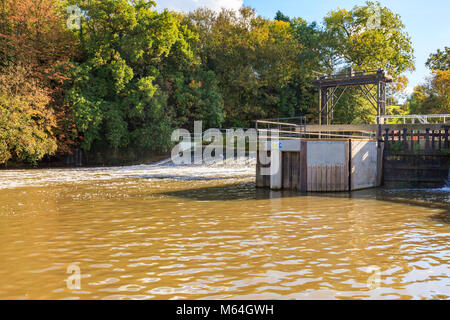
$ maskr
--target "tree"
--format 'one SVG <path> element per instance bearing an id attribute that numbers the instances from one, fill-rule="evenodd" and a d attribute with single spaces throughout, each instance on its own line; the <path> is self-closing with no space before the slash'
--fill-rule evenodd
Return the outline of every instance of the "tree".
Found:
<path id="1" fill-rule="evenodd" d="M 302 47 L 295 37 L 290 23 L 277 20 L 273 21 L 258 17 L 253 9 L 245 7 L 238 12 L 223 9 L 219 14 L 207 9 L 200 9 L 190 13 L 185 21 L 186 26 L 199 34 L 200 41 L 196 43 L 194 51 L 200 56 L 202 67 L 213 72 L 217 78 L 225 109 L 225 125 L 246 127 L 252 126 L 255 119 L 267 118 L 281 116 L 292 116 L 302 114 L 314 99 L 312 86 L 309 82 L 306 70 L 299 68 L 300 61 L 299 57 Z"/>
<path id="2" fill-rule="evenodd" d="M 432 69 L 432 76 L 424 84 L 416 86 L 413 93 L 404 106 L 409 110 L 409 114 L 448 114 L 450 111 L 450 78 L 449 59 L 449 48 L 445 47 L 445 52 L 438 50 L 435 54 L 431 54 L 430 57 L 426 63 L 426 66 Z"/>
<path id="3" fill-rule="evenodd" d="M 302 50 L 299 53 L 299 68 L 302 68 L 306 72 L 317 71 L 315 72 L 333 73 L 339 63 L 340 57 L 336 50 L 333 34 L 324 28 L 320 27 L 316 22 L 309 24 L 302 18 L 296 18 L 292 20 L 291 24 L 295 38 L 300 44 Z"/>
<path id="4" fill-rule="evenodd" d="M 220 123 L 221 112 L 220 97 L 215 93 L 216 85 L 212 75 L 195 66 L 196 61 L 189 43 L 195 39 L 195 34 L 180 25 L 180 17 L 167 11 L 159 13 L 153 9 L 155 2 L 143 0 L 128 1 L 124 0 L 92 0 L 78 2 L 83 14 L 82 28 L 78 33 L 83 58 L 73 72 L 73 86 L 68 92 L 68 98 L 74 110 L 77 126 L 82 135 L 82 148 L 90 151 L 93 147 L 100 148 L 122 149 L 132 147 L 162 151 L 170 147 L 170 134 L 172 129 L 179 125 L 184 125 L 200 113 L 212 123 Z M 211 103 L 213 110 L 207 109 Z"/>
<path id="5" fill-rule="evenodd" d="M 429 68 L 433 70 L 438 70 L 445 71 L 450 69 L 450 48 L 446 46 L 443 52 L 439 48 L 436 53 L 430 55 L 429 59 L 427 60 L 426 65 Z"/>
<path id="6" fill-rule="evenodd" d="M 275 20 L 279 21 L 290 22 L 290 18 L 282 13 L 281 11 L 277 11 L 276 15 L 274 19 Z"/>
<path id="7" fill-rule="evenodd" d="M 173 75 L 173 80 L 170 84 L 172 94 L 170 95 L 168 103 L 173 107 L 175 113 L 174 120 L 178 127 L 192 129 L 195 121 L 203 120 L 203 126 L 211 128 L 220 128 L 224 118 L 222 98 L 218 86 L 218 81 L 213 71 L 205 71 L 200 68 L 192 73 L 178 73 Z"/>
<path id="8" fill-rule="evenodd" d="M 55 114 L 56 118 L 54 122 L 55 128 L 51 131 L 53 136 L 58 140 L 59 151 L 64 153 L 68 152 L 74 143 L 73 139 L 76 134 L 71 112 L 64 103 L 64 87 L 70 65 L 70 61 L 74 54 L 75 45 L 74 40 L 65 26 L 66 19 L 63 15 L 62 5 L 61 1 L 45 0 L 25 0 L 21 1 L 9 0 L 2 0 L 0 4 L 0 73 L 11 76 L 14 71 L 20 74 L 25 72 L 30 82 L 34 83 L 48 95 L 47 106 L 50 112 Z M 9 94 L 9 101 L 19 101 Z M 22 124 L 31 124 L 31 122 L 25 122 Z"/>
<path id="9" fill-rule="evenodd" d="M 32 76 L 33 72 L 29 67 L 20 65 L 12 65 L 3 68 L 0 74 L 0 164 L 6 163 L 10 159 L 27 161 L 35 163 L 46 155 L 53 154 L 57 147 L 52 130 L 55 125 L 55 121 L 54 116 L 51 110 L 47 108 L 50 98 L 46 89 Z"/>
<path id="10" fill-rule="evenodd" d="M 394 13 L 390 9 L 383 7 L 378 3 L 368 1 L 362 6 L 356 6 L 351 10 L 340 9 L 332 11 L 325 17 L 324 43 L 330 62 L 327 66 L 332 68 L 335 72 L 350 67 L 357 71 L 385 69 L 394 79 L 393 89 L 389 91 L 393 99 L 395 93 L 405 88 L 408 82 L 403 72 L 414 70 L 414 60 L 412 44 L 399 15 Z M 375 113 L 366 100 L 360 100 L 360 93 L 352 92 L 353 100 L 362 102 L 352 105 L 362 110 L 354 111 L 360 115 L 364 109 L 368 115 L 365 121 L 374 121 Z M 354 118 L 350 116 L 342 119 L 348 123 L 361 121 L 361 117 Z"/>
<path id="11" fill-rule="evenodd" d="M 331 45 L 333 45 L 340 59 L 340 63 L 353 66 L 357 70 L 376 70 L 380 68 L 385 70 L 394 77 L 400 77 L 404 71 L 411 71 L 414 69 L 413 54 L 413 50 L 410 37 L 407 33 L 399 15 L 394 13 L 389 9 L 371 1 L 367 1 L 364 6 L 356 6 L 350 11 L 343 9 L 330 12 L 328 16 L 324 18 L 327 31 L 331 33 L 336 41 Z"/>
<path id="12" fill-rule="evenodd" d="M 0 21 L 0 66 L 7 66 L 11 64 L 27 64 L 33 75 L 39 78 L 43 81 L 53 81 L 58 82 L 65 77 L 64 73 L 66 69 L 61 68 L 71 59 L 74 48 L 74 44 L 69 32 L 65 29 L 65 23 L 66 19 L 62 16 L 62 12 L 59 1 L 46 0 L 24 0 L 20 1 L 12 0 L 2 0 L 0 7 L 0 15 L 2 18 Z"/>
<path id="13" fill-rule="evenodd" d="M 441 113 L 448 113 L 450 110 L 450 69 L 444 70 L 446 71 L 440 70 L 436 70 L 434 76 L 432 83 L 433 90 L 440 100 L 438 104 L 442 107 L 440 109 Z"/>

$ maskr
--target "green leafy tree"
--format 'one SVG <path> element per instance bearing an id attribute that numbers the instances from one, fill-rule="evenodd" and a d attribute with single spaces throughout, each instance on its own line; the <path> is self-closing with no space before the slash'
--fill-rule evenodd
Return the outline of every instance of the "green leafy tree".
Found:
<path id="1" fill-rule="evenodd" d="M 167 11 L 159 13 L 153 9 L 155 2 L 142 0 L 129 1 L 125 0 L 91 0 L 78 2 L 83 14 L 81 30 L 77 32 L 81 45 L 82 59 L 73 72 L 73 85 L 67 94 L 73 107 L 77 126 L 83 136 L 82 145 L 85 150 L 90 150 L 93 146 L 116 149 L 132 147 L 156 150 L 164 150 L 170 147 L 170 135 L 172 128 L 178 125 L 184 125 L 195 117 L 196 110 L 211 121 L 220 124 L 221 111 L 220 98 L 214 91 L 215 82 L 212 75 L 201 71 L 196 72 L 195 61 L 189 42 L 196 38 L 190 31 L 180 26 L 179 17 Z M 206 104 L 213 105 L 213 109 L 207 109 Z M 186 113 L 190 115 L 186 118 L 179 117 Z"/>
<path id="2" fill-rule="evenodd" d="M 429 59 L 427 60 L 426 65 L 429 69 L 436 70 L 445 71 L 450 69 L 450 49 L 449 47 L 445 47 L 445 48 L 442 52 L 439 48 L 436 53 L 430 55 Z"/>
<path id="3" fill-rule="evenodd" d="M 399 77 L 404 71 L 412 71 L 414 68 L 414 60 L 413 51 L 411 40 L 399 15 L 394 13 L 386 7 L 382 7 L 379 3 L 369 1 L 363 6 L 356 6 L 350 11 L 343 9 L 332 11 L 324 19 L 327 31 L 331 33 L 335 39 L 333 45 L 342 63 L 353 66 L 357 70 L 376 70 L 380 68 L 385 70 L 394 77 Z"/>
<path id="4" fill-rule="evenodd" d="M 170 85 L 172 90 L 172 94 L 169 100 L 169 104 L 174 106 L 175 117 L 175 121 L 179 127 L 192 129 L 195 120 L 199 120 L 203 121 L 203 126 L 211 128 L 220 128 L 224 119 L 223 114 L 223 108 L 222 97 L 218 88 L 218 82 L 213 71 L 203 71 L 201 69 L 193 73 L 189 74 L 178 73 L 174 75 L 173 80 Z"/>
<path id="5" fill-rule="evenodd" d="M 0 164 L 6 163 L 10 159 L 18 161 L 24 161 L 35 163 L 43 158 L 44 156 L 53 154 L 56 150 L 57 146 L 53 133 L 53 129 L 55 125 L 55 119 L 52 110 L 47 107 L 50 100 L 48 92 L 33 76 L 33 71 L 29 66 L 15 65 L 10 65 L 2 70 L 0 74 Z"/>
<path id="6" fill-rule="evenodd" d="M 282 13 L 281 11 L 277 11 L 276 15 L 274 19 L 275 20 L 279 21 L 290 22 L 290 18 Z"/>
<path id="7" fill-rule="evenodd" d="M 217 78 L 225 109 L 225 126 L 252 126 L 255 119 L 298 115 L 304 113 L 314 97 L 312 85 L 309 84 L 309 77 L 306 70 L 307 62 L 304 69 L 299 68 L 302 46 L 295 37 L 290 23 L 278 20 L 273 21 L 258 17 L 253 9 L 243 8 L 238 12 L 223 10 L 219 14 L 207 9 L 201 9 L 191 13 L 184 21 L 187 27 L 199 34 L 199 41 L 194 49 L 201 59 L 202 67 L 208 70 L 213 71 Z"/>
<path id="8" fill-rule="evenodd" d="M 448 114 L 450 111 L 450 88 L 449 49 L 447 46 L 444 51 L 439 50 L 435 53 L 431 55 L 426 64 L 432 71 L 432 76 L 423 84 L 416 86 L 413 93 L 404 106 L 409 110 L 409 114 Z"/>
<path id="9" fill-rule="evenodd" d="M 330 12 L 325 18 L 324 42 L 325 50 L 331 58 L 327 67 L 331 67 L 334 71 L 341 70 L 345 67 L 351 67 L 357 71 L 384 69 L 394 78 L 394 86 L 391 94 L 406 88 L 407 82 L 404 72 L 414 70 L 414 60 L 412 44 L 399 15 L 394 13 L 386 7 L 382 7 L 379 3 L 368 1 L 362 6 L 356 6 L 351 10 L 339 9 Z M 366 100 L 360 98 L 361 94 L 352 91 L 351 95 L 355 101 L 360 101 L 360 103 L 351 103 L 355 107 L 361 110 L 355 110 L 355 117 L 348 113 L 340 121 L 347 123 L 358 122 L 364 119 L 356 115 L 365 113 L 370 116 L 363 121 L 373 122 L 375 117 L 374 110 Z"/>
<path id="10" fill-rule="evenodd" d="M 20 75 L 27 74 L 25 87 L 45 93 L 47 103 L 45 107 L 52 116 L 54 128 L 46 133 L 51 134 L 50 138 L 57 140 L 59 153 L 68 153 L 75 142 L 76 132 L 71 114 L 64 102 L 64 91 L 71 59 L 76 52 L 75 42 L 65 25 L 66 20 L 63 14 L 63 2 L 53 0 L 24 0 L 20 1 L 12 0 L 0 0 L 0 75 L 9 76 L 15 73 Z M 16 97 L 6 90 L 2 92 L 4 99 L 7 95 L 10 108 L 12 101 L 22 101 L 23 95 L 28 96 L 23 91 Z M 33 126 L 33 122 L 24 121 L 20 124 Z M 27 101 L 20 106 L 29 105 Z M 32 128 L 23 127 L 24 131 Z M 24 115 L 28 113 L 24 110 Z"/>

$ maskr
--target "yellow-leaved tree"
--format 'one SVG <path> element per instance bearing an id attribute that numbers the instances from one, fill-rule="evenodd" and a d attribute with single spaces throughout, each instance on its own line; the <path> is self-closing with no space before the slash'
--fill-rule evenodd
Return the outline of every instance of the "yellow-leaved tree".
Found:
<path id="1" fill-rule="evenodd" d="M 42 159 L 45 155 L 54 153 L 57 147 L 56 140 L 53 136 L 52 129 L 55 125 L 55 119 L 53 113 L 47 106 L 50 100 L 48 93 L 35 78 L 31 77 L 31 71 L 27 67 L 20 65 L 13 65 L 3 69 L 0 75 L 0 164 L 5 163 L 12 158 L 15 159 L 25 160 L 34 163 L 38 160 Z"/>

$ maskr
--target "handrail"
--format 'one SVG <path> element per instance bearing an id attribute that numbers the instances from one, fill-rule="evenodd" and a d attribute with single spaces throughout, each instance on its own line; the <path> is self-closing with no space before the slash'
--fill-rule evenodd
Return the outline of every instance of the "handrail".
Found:
<path id="1" fill-rule="evenodd" d="M 450 114 L 431 114 L 427 115 L 390 115 L 380 116 L 380 118 L 402 118 L 406 117 L 407 118 L 422 117 L 439 118 L 446 117 L 450 117 Z"/>
<path id="2" fill-rule="evenodd" d="M 403 119 L 403 124 L 404 122 L 405 124 L 407 119 L 411 119 L 413 123 L 417 120 L 421 123 L 424 124 L 429 124 L 428 120 L 431 119 L 443 119 L 443 123 L 445 124 L 447 119 L 450 119 L 450 114 L 430 114 L 428 115 L 386 115 L 378 117 L 377 118 L 379 119 L 381 124 L 386 124 L 387 121 L 395 119 Z"/>
<path id="3" fill-rule="evenodd" d="M 276 129 L 279 135 L 279 139 L 290 139 L 295 138 L 299 139 L 313 136 L 328 138 L 354 138 L 371 139 L 376 135 L 373 133 L 360 130 L 348 130 L 347 134 L 334 132 L 326 129 L 322 132 L 307 131 L 306 117 L 290 117 L 286 118 L 263 119 L 255 121 L 256 123 L 256 130 L 263 135 L 270 132 L 274 129 Z M 283 120 L 292 120 L 295 119 L 300 119 L 302 124 L 297 124 L 289 122 L 280 122 Z M 259 126 L 261 124 L 269 125 L 263 129 Z"/>

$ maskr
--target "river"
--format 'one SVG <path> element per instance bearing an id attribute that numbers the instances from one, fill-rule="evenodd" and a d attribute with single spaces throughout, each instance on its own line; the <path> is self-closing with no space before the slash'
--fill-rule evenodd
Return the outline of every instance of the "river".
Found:
<path id="1" fill-rule="evenodd" d="M 367 190 L 348 194 L 306 195 L 255 189 L 253 164 L 231 167 L 174 167 L 161 165 L 107 168 L 25 170 L 0 171 L 0 299 L 423 299 L 450 299 L 450 212 L 450 190 Z M 74 272 L 80 275 L 79 287 L 70 286 Z"/>

